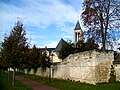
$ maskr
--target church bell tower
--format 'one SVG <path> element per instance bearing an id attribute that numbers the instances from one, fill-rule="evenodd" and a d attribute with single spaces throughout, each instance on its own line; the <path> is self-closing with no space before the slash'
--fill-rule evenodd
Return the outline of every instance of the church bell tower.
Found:
<path id="1" fill-rule="evenodd" d="M 74 46 L 76 49 L 76 45 L 78 41 L 83 40 L 83 32 L 80 26 L 79 20 L 78 20 L 75 27 L 74 32 Z"/>

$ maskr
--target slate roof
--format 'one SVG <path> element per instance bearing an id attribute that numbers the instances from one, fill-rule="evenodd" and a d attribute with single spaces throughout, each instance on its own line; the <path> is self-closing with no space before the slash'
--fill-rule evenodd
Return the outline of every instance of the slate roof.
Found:
<path id="1" fill-rule="evenodd" d="M 39 48 L 40 51 L 45 51 L 46 50 L 50 52 L 50 54 L 53 50 L 56 51 L 60 51 L 63 45 L 70 45 L 68 43 L 61 38 L 61 39 L 56 47 L 57 48 Z"/>
<path id="2" fill-rule="evenodd" d="M 81 30 L 80 24 L 78 20 L 77 22 L 74 30 Z"/>
<path id="3" fill-rule="evenodd" d="M 55 51 L 60 51 L 63 45 L 68 45 L 68 43 L 61 38 L 61 39 L 58 44 L 54 50 Z"/>
<path id="4" fill-rule="evenodd" d="M 61 38 L 61 39 L 56 47 L 57 48 L 42 48 L 38 49 L 41 51 L 45 51 L 46 50 L 50 52 L 50 54 L 53 50 L 56 51 L 60 51 L 63 45 L 70 45 L 68 43 Z"/>
<path id="5" fill-rule="evenodd" d="M 46 50 L 50 52 L 51 52 L 56 48 L 40 48 L 40 51 L 45 51 Z"/>

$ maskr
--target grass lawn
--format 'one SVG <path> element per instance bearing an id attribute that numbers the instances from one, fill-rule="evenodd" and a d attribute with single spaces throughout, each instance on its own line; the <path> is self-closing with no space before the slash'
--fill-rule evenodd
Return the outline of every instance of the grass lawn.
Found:
<path id="1" fill-rule="evenodd" d="M 12 79 L 11 77 L 9 82 L 8 79 L 8 75 L 4 73 L 1 73 L 0 71 L 0 90 L 33 90 L 29 88 L 24 85 L 18 81 L 16 79 L 16 84 L 15 82 L 16 86 L 14 88 L 12 85 Z"/>
<path id="2" fill-rule="evenodd" d="M 55 87 L 61 90 L 120 90 L 120 83 L 112 84 L 108 83 L 93 85 L 88 84 L 77 82 L 75 82 L 63 80 L 55 79 L 51 79 L 51 80 L 50 82 L 48 78 L 38 76 L 34 77 L 31 75 L 27 75 L 18 73 L 20 74 L 17 75 L 21 75 L 27 78 L 30 78 L 37 81 L 50 86 Z"/>

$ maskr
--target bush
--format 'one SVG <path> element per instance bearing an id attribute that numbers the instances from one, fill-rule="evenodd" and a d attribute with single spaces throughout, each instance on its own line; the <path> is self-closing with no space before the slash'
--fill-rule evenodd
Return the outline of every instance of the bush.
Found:
<path id="1" fill-rule="evenodd" d="M 116 76 L 115 71 L 113 65 L 111 65 L 110 71 L 111 69 L 110 76 L 109 82 L 112 83 L 116 83 Z"/>

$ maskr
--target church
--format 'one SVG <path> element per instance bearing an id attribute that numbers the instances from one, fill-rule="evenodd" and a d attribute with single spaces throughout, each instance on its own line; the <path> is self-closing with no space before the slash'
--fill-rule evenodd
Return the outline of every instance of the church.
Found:
<path id="1" fill-rule="evenodd" d="M 69 43 L 67 42 L 63 39 L 61 37 L 61 39 L 56 47 L 57 48 L 50 48 L 44 47 L 46 48 L 41 48 L 39 49 L 43 52 L 46 52 L 47 53 L 47 57 L 48 55 L 51 59 L 53 63 L 59 62 L 63 61 L 58 57 L 59 52 L 61 49 L 63 45 L 67 45 Z M 73 47 L 76 48 L 77 43 L 79 40 L 83 40 L 83 32 L 80 26 L 79 20 L 78 20 L 75 26 L 74 31 L 74 38 Z"/>
<path id="2" fill-rule="evenodd" d="M 68 44 L 65 40 L 61 39 L 56 47 L 57 48 L 50 48 L 44 47 L 46 48 L 41 48 L 41 51 L 47 53 L 47 56 L 49 56 L 52 63 L 50 70 L 48 67 L 44 72 L 42 69 L 43 68 L 38 68 L 35 74 L 39 76 L 47 77 L 51 76 L 51 78 L 55 78 L 67 80 L 77 81 L 85 83 L 94 84 L 105 82 L 109 82 L 111 70 L 111 66 L 113 66 L 115 71 L 116 79 L 116 81 L 120 81 L 120 59 L 119 54 L 116 58 L 114 54 L 116 52 L 112 51 L 106 51 L 108 52 L 102 51 L 100 52 L 96 50 L 90 50 L 82 52 L 79 52 L 71 54 L 64 59 L 62 60 L 58 57 L 59 53 L 60 49 L 61 51 L 62 46 Z M 74 38 L 73 47 L 76 48 L 76 45 L 79 40 L 83 40 L 83 32 L 80 26 L 80 24 L 78 20 L 74 29 Z M 31 72 L 30 70 L 29 74 L 33 74 L 33 70 L 31 68 Z M 25 73 L 27 73 L 27 70 L 25 70 Z"/>

